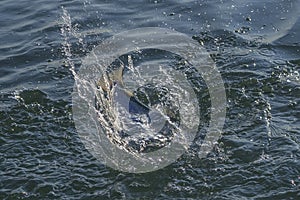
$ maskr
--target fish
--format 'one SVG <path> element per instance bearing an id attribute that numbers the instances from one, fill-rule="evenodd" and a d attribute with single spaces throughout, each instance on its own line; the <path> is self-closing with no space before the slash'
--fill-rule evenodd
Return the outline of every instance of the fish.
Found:
<path id="1" fill-rule="evenodd" d="M 167 100 L 169 98 L 163 98 L 163 110 L 157 109 L 156 105 L 161 103 L 159 100 L 160 95 L 168 95 L 168 91 L 162 87 L 158 87 L 153 84 L 147 84 L 137 88 L 134 92 L 127 88 L 123 80 L 125 66 L 121 64 L 118 68 L 108 69 L 99 79 L 96 83 L 97 87 L 102 91 L 100 97 L 97 101 L 98 108 L 96 107 L 97 110 L 101 112 L 102 117 L 106 118 L 105 121 L 109 121 L 108 126 L 115 134 L 108 132 L 108 136 L 116 143 L 124 146 L 127 150 L 137 152 L 146 152 L 159 149 L 171 141 L 175 134 L 178 132 L 180 124 L 179 109 L 175 106 L 171 106 L 171 102 Z M 138 132 L 140 129 L 140 125 L 150 128 L 157 131 L 150 133 L 143 129 L 140 136 L 136 135 L 132 136 L 132 133 L 122 129 L 122 126 L 114 125 L 118 120 L 118 116 L 116 116 L 113 110 L 113 100 L 126 109 L 129 115 L 125 115 L 136 125 Z M 146 133 L 150 135 L 143 135 Z"/>
<path id="2" fill-rule="evenodd" d="M 120 95 L 126 103 L 126 99 L 129 98 L 129 111 L 130 113 L 139 114 L 147 114 L 150 112 L 151 108 L 147 105 L 139 100 L 139 99 L 131 90 L 127 89 L 123 81 L 124 68 L 125 68 L 123 64 L 121 66 L 117 68 L 110 71 L 108 71 L 102 75 L 96 84 L 99 89 L 100 87 L 103 92 L 104 92 L 106 97 L 111 100 L 113 95 L 111 92 L 116 85 L 120 87 L 115 88 L 118 91 L 119 97 Z"/>

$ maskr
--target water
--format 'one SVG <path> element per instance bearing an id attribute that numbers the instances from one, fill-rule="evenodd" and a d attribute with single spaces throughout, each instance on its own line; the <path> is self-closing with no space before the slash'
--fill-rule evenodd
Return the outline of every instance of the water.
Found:
<path id="1" fill-rule="evenodd" d="M 182 199 L 240 199 L 245 198 L 268 199 L 296 199 L 300 194 L 300 175 L 299 148 L 300 140 L 299 111 L 300 87 L 299 66 L 300 62 L 299 19 L 299 1 L 231 1 L 161 1 L 51 1 L 43 0 L 31 2 L 4 0 L 0 2 L 1 19 L 0 42 L 0 199 Z M 191 37 L 206 49 L 215 63 L 223 78 L 227 97 L 227 114 L 222 136 L 213 150 L 204 158 L 200 158 L 202 136 L 200 131 L 189 150 L 174 163 L 160 170 L 143 174 L 134 174 L 116 171 L 102 164 L 86 149 L 76 130 L 72 110 L 72 94 L 76 74 L 81 66 L 83 60 L 93 48 L 109 37 L 123 31 L 150 26 L 174 29 Z M 210 103 L 208 89 L 204 87 L 198 92 L 202 103 L 201 118 L 204 124 L 208 124 Z"/>

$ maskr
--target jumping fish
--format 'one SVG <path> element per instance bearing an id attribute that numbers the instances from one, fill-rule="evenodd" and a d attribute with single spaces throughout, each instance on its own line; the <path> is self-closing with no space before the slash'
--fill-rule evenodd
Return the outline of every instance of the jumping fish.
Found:
<path id="1" fill-rule="evenodd" d="M 149 137 L 141 136 L 131 140 L 131 136 L 127 132 L 120 129 L 117 134 L 122 138 L 129 142 L 125 144 L 121 143 L 121 144 L 126 146 L 130 151 L 147 152 L 148 150 L 159 149 L 165 144 L 171 141 L 173 134 L 177 132 L 180 124 L 180 118 L 178 117 L 179 113 L 177 108 L 173 106 L 165 107 L 164 110 L 167 116 L 165 116 L 162 111 L 149 107 L 158 104 L 157 99 L 159 99 L 158 93 L 163 92 L 159 88 L 152 84 L 147 85 L 137 89 L 135 92 L 130 91 L 125 85 L 123 81 L 124 65 L 121 64 L 121 66 L 117 68 L 108 70 L 104 73 L 96 83 L 97 87 L 102 91 L 102 97 L 98 103 L 102 108 L 96 108 L 112 118 L 112 124 L 116 118 L 113 113 L 110 112 L 112 99 L 113 99 L 121 105 L 128 109 L 130 119 L 138 124 L 142 124 L 152 128 L 150 129 L 158 131 L 152 136 L 150 134 Z M 144 94 L 146 96 L 148 103 L 144 103 L 140 100 Z M 121 139 L 115 139 L 114 141 L 120 144 Z M 136 131 L 140 130 L 138 125 Z M 114 136 L 110 135 L 113 139 Z"/>
<path id="2" fill-rule="evenodd" d="M 134 93 L 125 87 L 123 80 L 124 65 L 121 65 L 120 67 L 116 69 L 109 72 L 107 72 L 100 78 L 96 84 L 96 85 L 104 91 L 107 97 L 111 99 L 111 95 L 113 95 L 110 93 L 115 85 L 117 85 L 120 87 L 117 87 L 118 91 L 125 94 L 125 96 L 121 94 L 122 97 L 131 99 L 129 101 L 130 107 L 129 105 L 130 112 L 137 113 L 148 113 L 151 109 L 151 108 L 140 101 L 134 94 Z"/>

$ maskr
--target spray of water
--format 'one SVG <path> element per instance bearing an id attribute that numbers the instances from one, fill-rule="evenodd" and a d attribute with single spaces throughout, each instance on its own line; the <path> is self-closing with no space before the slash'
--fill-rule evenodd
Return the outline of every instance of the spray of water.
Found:
<path id="1" fill-rule="evenodd" d="M 81 68 L 76 73 L 73 61 L 71 41 L 75 40 L 82 44 L 83 41 L 72 24 L 71 17 L 67 10 L 62 7 L 63 13 L 61 20 L 61 33 L 64 39 L 62 46 L 62 50 L 65 56 L 67 65 L 75 78 L 74 91 L 72 96 L 73 102 L 73 116 L 76 128 L 86 148 L 97 158 L 112 168 L 124 171 L 138 173 L 153 171 L 171 164 L 187 150 L 196 136 L 200 122 L 199 99 L 195 93 L 198 89 L 197 80 L 201 75 L 210 91 L 213 110 L 211 116 L 212 122 L 209 127 L 207 140 L 203 140 L 203 151 L 199 156 L 205 156 L 211 149 L 220 135 L 225 116 L 225 93 L 222 79 L 208 54 L 198 43 L 187 36 L 172 30 L 157 28 L 143 28 L 120 33 L 104 41 L 90 52 L 82 61 Z"/>

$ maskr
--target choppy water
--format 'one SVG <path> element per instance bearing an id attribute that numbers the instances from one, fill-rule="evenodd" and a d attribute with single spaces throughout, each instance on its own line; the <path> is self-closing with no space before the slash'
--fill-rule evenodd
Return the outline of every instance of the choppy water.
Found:
<path id="1" fill-rule="evenodd" d="M 0 199 L 175 199 L 241 199 L 245 198 L 268 199 L 296 199 L 300 194 L 300 120 L 299 110 L 300 92 L 300 39 L 299 1 L 206 1 L 83 1 L 21 1 L 1 0 L 0 5 L 0 126 Z M 189 150 L 176 162 L 167 167 L 154 172 L 142 174 L 132 174 L 116 171 L 102 164 L 88 152 L 79 137 L 72 116 L 72 94 L 74 83 L 74 74 L 79 70 L 82 60 L 91 50 L 105 39 L 119 32 L 135 28 L 150 27 L 174 28 L 197 41 L 209 52 L 222 76 L 225 85 L 228 104 L 226 120 L 222 135 L 213 151 L 206 158 L 199 158 L 201 135 L 197 137 Z M 209 106 L 209 92 L 203 89 L 200 93 L 204 106 Z M 206 110 L 203 114 L 204 122 L 208 122 Z"/>

